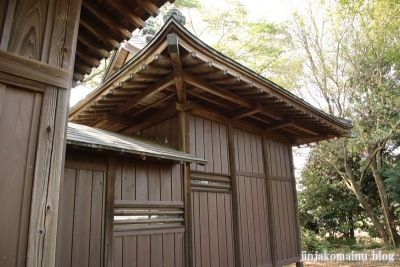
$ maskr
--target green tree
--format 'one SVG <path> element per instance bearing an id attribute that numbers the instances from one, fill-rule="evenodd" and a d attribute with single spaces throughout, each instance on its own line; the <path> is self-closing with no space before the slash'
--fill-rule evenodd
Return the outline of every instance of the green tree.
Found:
<path id="1" fill-rule="evenodd" d="M 393 202 L 385 180 L 393 182 L 393 177 L 388 177 L 398 156 L 394 151 L 398 146 L 400 118 L 399 61 L 400 37 L 399 33 L 400 19 L 398 15 L 399 4 L 391 0 L 374 1 L 356 1 L 322 2 L 317 12 L 315 7 L 310 7 L 306 16 L 295 13 L 292 34 L 298 49 L 298 57 L 303 59 L 304 67 L 302 75 L 307 93 L 317 97 L 316 99 L 325 110 L 332 115 L 353 118 L 354 130 L 357 134 L 357 138 L 336 140 L 330 143 L 326 143 L 314 149 L 313 153 L 319 154 L 325 165 L 335 169 L 348 189 L 353 193 L 382 238 L 386 241 L 390 239 L 393 244 L 400 245 L 400 238 L 395 229 L 396 221 Z M 362 191 L 362 184 L 368 175 L 373 176 L 379 197 L 379 206 L 369 201 L 370 193 Z M 352 164 L 355 158 L 358 164 Z"/>

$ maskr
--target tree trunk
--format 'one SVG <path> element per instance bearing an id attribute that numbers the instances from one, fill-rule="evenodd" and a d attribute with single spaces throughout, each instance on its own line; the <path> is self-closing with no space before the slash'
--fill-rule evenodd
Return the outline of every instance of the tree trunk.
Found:
<path id="1" fill-rule="evenodd" d="M 380 236 L 386 243 L 388 242 L 388 238 L 387 233 L 385 229 L 375 214 L 372 210 L 371 206 L 367 203 L 360 189 L 358 184 L 356 182 L 350 166 L 346 163 L 344 163 L 345 170 L 349 179 L 348 179 L 351 185 L 351 189 L 355 195 L 361 206 L 367 214 L 370 219 L 371 219 L 373 224 L 378 232 Z"/>
<path id="2" fill-rule="evenodd" d="M 383 181 L 381 176 L 378 171 L 378 167 L 376 162 L 374 159 L 370 165 L 373 172 L 373 175 L 375 179 L 377 186 L 381 202 L 383 212 L 388 228 L 389 233 L 392 240 L 392 244 L 396 246 L 400 245 L 400 237 L 396 231 L 396 227 L 394 223 L 394 218 L 393 213 L 390 209 L 390 205 L 387 193 L 386 187 Z"/>

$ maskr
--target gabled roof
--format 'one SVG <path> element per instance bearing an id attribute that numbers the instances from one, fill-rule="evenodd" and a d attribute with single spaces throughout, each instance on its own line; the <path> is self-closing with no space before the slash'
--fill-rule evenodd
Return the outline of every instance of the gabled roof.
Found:
<path id="1" fill-rule="evenodd" d="M 132 36 L 132 32 L 136 29 L 143 27 L 143 22 L 147 20 L 150 16 L 157 16 L 159 12 L 158 9 L 165 4 L 168 0 L 106 0 L 102 1 L 88 0 L 83 0 L 79 25 L 78 38 L 73 76 L 74 82 L 82 81 L 85 75 L 89 74 L 93 67 L 98 67 L 102 58 L 109 58 L 109 52 L 113 50 L 117 50 L 123 40 L 129 40 Z M 169 0 L 171 4 L 175 0 Z"/>
<path id="2" fill-rule="evenodd" d="M 70 110 L 70 121 L 78 123 L 130 134 L 135 133 L 149 126 L 157 120 L 164 119 L 175 114 L 180 110 L 188 110 L 193 114 L 207 114 L 222 121 L 264 134 L 273 139 L 279 139 L 295 144 L 300 144 L 333 138 L 350 136 L 351 124 L 344 120 L 331 116 L 316 108 L 274 83 L 216 51 L 194 36 L 180 24 L 171 18 L 150 43 L 110 77 L 97 89 Z"/>
<path id="3" fill-rule="evenodd" d="M 75 145 L 99 149 L 109 150 L 149 157 L 178 161 L 202 164 L 207 164 L 206 160 L 193 156 L 187 153 L 181 152 L 171 148 L 161 145 L 158 143 L 133 135 L 128 135 L 116 133 L 82 125 L 72 123 L 68 123 L 67 134 L 67 144 Z"/>

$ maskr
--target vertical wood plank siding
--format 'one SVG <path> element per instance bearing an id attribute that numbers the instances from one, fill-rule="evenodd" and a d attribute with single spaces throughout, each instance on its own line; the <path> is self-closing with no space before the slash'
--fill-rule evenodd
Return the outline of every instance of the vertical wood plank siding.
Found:
<path id="1" fill-rule="evenodd" d="M 192 209 L 193 231 L 193 242 L 192 246 L 194 251 L 193 256 L 194 266 L 198 267 L 217 266 L 221 267 L 228 266 L 235 266 L 234 261 L 234 246 L 233 231 L 232 208 L 232 195 L 224 193 L 204 192 L 192 191 Z"/>
<path id="2" fill-rule="evenodd" d="M 268 210 L 266 190 L 266 182 L 264 168 L 263 148 L 262 137 L 239 129 L 234 129 L 235 156 L 237 171 L 239 215 L 239 225 L 241 246 L 240 249 L 242 257 L 242 266 L 272 266 L 272 260 L 268 216 Z"/>
<path id="3" fill-rule="evenodd" d="M 60 199 L 60 209 L 57 245 L 56 266 L 62 267 L 83 266 L 103 266 L 104 224 L 105 191 L 106 167 L 104 158 L 87 154 L 67 154 L 68 159 L 76 159 L 82 167 L 70 167 L 67 160 L 64 172 L 64 177 Z M 89 167 L 85 168 L 84 163 L 89 163 L 104 168 L 104 171 L 94 170 Z"/>
<path id="4" fill-rule="evenodd" d="M 232 213 L 232 194 L 226 193 L 204 192 L 192 191 L 191 203 L 192 211 L 192 221 L 193 237 L 192 241 L 193 257 L 193 266 L 205 267 L 206 266 L 235 266 L 234 261 L 235 257 L 234 252 L 233 224 Z M 190 153 L 197 156 L 209 160 L 206 166 L 191 164 L 190 169 L 193 171 L 201 171 L 209 173 L 222 174 L 230 174 L 228 146 L 228 129 L 226 125 L 202 118 L 190 115 L 189 118 L 189 127 Z"/>
<path id="5" fill-rule="evenodd" d="M 270 163 L 268 167 L 268 174 L 271 191 L 272 209 L 272 216 L 274 223 L 274 240 L 276 240 L 275 248 L 277 264 L 289 264 L 299 261 L 300 256 L 298 227 L 297 222 L 298 218 L 296 217 L 297 203 L 295 197 L 295 182 L 293 174 L 291 170 L 291 164 L 292 164 L 290 155 L 291 151 L 289 145 L 278 142 L 277 141 L 267 140 L 268 155 L 268 160 Z"/>
<path id="6" fill-rule="evenodd" d="M 227 132 L 228 130 L 226 125 L 195 116 L 190 115 L 189 118 L 190 153 L 200 158 L 206 159 L 209 163 L 204 166 L 193 164 L 190 165 L 191 170 L 202 171 L 214 173 L 226 174 L 230 173 L 229 167 L 228 144 Z"/>
<path id="7" fill-rule="evenodd" d="M 153 139 L 162 143 L 165 145 L 168 145 L 174 148 L 178 149 L 179 144 L 178 131 L 178 116 L 174 116 L 170 118 L 154 125 L 147 128 L 141 131 L 140 135 L 144 137 Z"/>
<path id="8" fill-rule="evenodd" d="M 115 200 L 165 201 L 183 201 L 182 186 L 182 166 L 178 164 L 172 164 L 138 160 L 120 157 L 117 161 L 115 180 Z M 158 232 L 153 234 L 134 234 L 134 230 L 114 236 L 114 267 L 149 266 L 168 266 L 172 267 L 177 266 L 184 267 L 184 232 L 178 230 L 174 232 L 169 231 L 165 233 Z"/>
<path id="9" fill-rule="evenodd" d="M 21 90 L 17 88 L 0 84 L 0 137 L 0 181 L 0 213 L 4 215 L 0 217 L 0 266 L 25 266 L 27 253 L 27 239 L 34 167 L 36 144 L 36 137 L 38 129 L 37 125 L 40 114 L 40 109 L 42 98 L 42 94 Z"/>

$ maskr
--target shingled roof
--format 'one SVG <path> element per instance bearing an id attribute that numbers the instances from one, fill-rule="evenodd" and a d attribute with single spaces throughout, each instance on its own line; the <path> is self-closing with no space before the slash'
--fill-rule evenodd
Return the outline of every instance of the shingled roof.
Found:
<path id="1" fill-rule="evenodd" d="M 172 18 L 163 27 L 150 43 L 104 82 L 103 84 L 70 110 L 69 121 L 118 132 L 132 134 L 152 125 L 155 121 L 167 118 L 185 109 L 194 115 L 205 114 L 225 123 L 230 123 L 267 136 L 272 139 L 280 140 L 296 145 L 338 137 L 350 137 L 352 125 L 347 121 L 327 114 L 274 83 L 216 51 L 197 38 Z"/>

